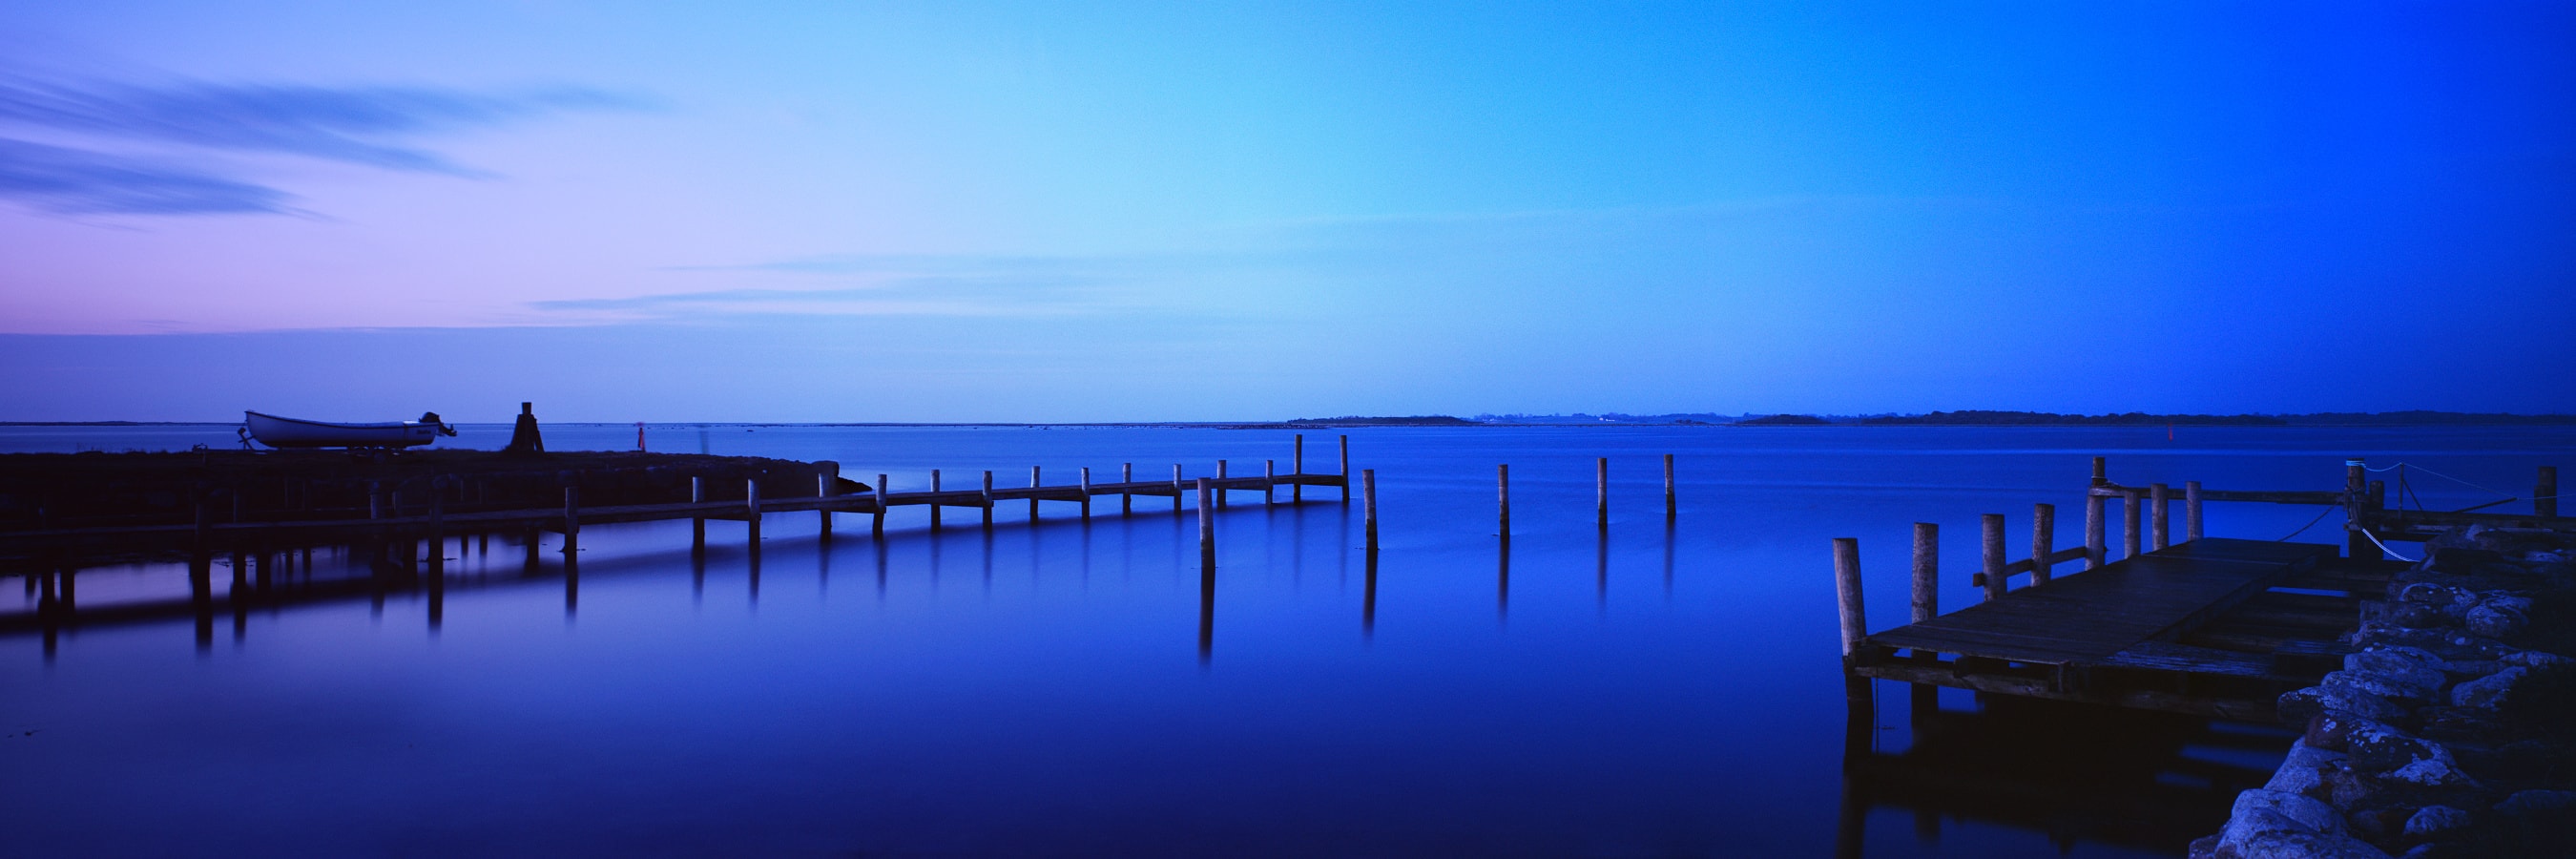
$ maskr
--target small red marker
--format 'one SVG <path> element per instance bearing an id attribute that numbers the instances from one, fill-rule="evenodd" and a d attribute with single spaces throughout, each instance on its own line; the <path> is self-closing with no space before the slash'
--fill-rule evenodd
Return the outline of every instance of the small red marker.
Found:
<path id="1" fill-rule="evenodd" d="M 642 422 L 636 422 L 637 431 L 636 448 L 637 452 L 643 452 L 646 450 L 644 430 L 646 425 Z"/>

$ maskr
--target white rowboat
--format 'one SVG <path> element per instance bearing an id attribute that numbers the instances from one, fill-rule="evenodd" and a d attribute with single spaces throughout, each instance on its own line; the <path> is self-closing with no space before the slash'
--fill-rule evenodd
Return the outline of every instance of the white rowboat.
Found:
<path id="1" fill-rule="evenodd" d="M 436 413 L 425 413 L 421 420 L 371 423 L 338 423 L 296 419 L 245 411 L 245 431 L 254 440 L 273 448 L 308 448 L 331 447 L 360 448 L 396 448 L 430 444 L 440 435 L 455 436 L 455 430 L 440 421 Z"/>

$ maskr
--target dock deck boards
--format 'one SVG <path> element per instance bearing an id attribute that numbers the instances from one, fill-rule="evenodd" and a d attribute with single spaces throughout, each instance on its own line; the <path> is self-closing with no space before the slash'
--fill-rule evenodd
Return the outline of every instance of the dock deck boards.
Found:
<path id="1" fill-rule="evenodd" d="M 2281 579 L 2335 554 L 2334 546 L 2204 538 L 2012 592 L 2003 597 L 1925 621 L 1870 635 L 1864 640 L 1871 646 L 2051 665 L 2098 663 L 2147 641 L 2173 639 L 2186 629 Z"/>

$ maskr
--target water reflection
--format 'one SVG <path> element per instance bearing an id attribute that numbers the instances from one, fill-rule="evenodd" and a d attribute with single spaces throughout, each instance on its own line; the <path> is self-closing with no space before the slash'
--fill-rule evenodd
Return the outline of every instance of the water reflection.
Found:
<path id="1" fill-rule="evenodd" d="M 1943 821 L 1992 825 L 2045 834 L 2062 852 L 2083 843 L 2181 854 L 2192 840 L 2217 830 L 2238 793 L 2264 784 L 2294 735 L 2278 727 L 1893 683 L 1877 683 L 1854 698 L 1848 721 L 1836 856 L 1855 857 L 1867 854 L 1867 818 L 1875 810 L 1910 811 L 1915 842 L 1928 848 L 1944 838 Z"/>

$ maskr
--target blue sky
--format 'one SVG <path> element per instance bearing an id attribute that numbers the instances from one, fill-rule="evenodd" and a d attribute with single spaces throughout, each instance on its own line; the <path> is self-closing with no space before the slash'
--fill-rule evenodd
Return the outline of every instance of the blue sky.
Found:
<path id="1" fill-rule="evenodd" d="M 1193 420 L 1416 412 L 2055 410 L 2285 411 L 2402 409 L 2573 411 L 2576 183 L 2576 12 L 2563 4 L 1162 4 L 602 4 L 559 2 L 368 8 L 334 4 L 18 4 L 0 10 L 0 334 L 0 419 L 226 419 L 244 408 L 350 419 L 434 409 L 459 420 L 504 420 L 522 399 L 571 420 Z"/>

